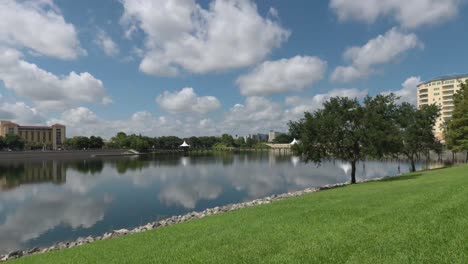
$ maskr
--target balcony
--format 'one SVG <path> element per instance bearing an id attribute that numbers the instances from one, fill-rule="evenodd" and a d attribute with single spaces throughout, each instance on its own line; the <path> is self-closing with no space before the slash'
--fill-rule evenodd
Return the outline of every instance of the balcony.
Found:
<path id="1" fill-rule="evenodd" d="M 443 95 L 445 96 L 446 95 L 453 95 L 454 93 L 454 91 L 453 90 L 449 90 L 447 91 L 443 91 Z"/>
<path id="2" fill-rule="evenodd" d="M 443 86 L 443 88 L 442 86 L 443 90 L 453 90 L 454 89 L 454 85 L 449 85 L 447 86 Z"/>
<path id="3" fill-rule="evenodd" d="M 422 88 L 419 90 L 419 94 L 428 93 L 428 89 L 426 88 Z"/>
<path id="4" fill-rule="evenodd" d="M 427 104 L 428 103 L 428 99 L 420 99 L 419 102 L 421 104 Z"/>
<path id="5" fill-rule="evenodd" d="M 448 106 L 444 105 L 443 107 L 443 111 L 453 111 L 454 110 L 454 106 L 452 105 Z"/>
<path id="6" fill-rule="evenodd" d="M 419 97 L 421 99 L 427 99 L 428 98 L 428 94 L 420 94 Z"/>
<path id="7" fill-rule="evenodd" d="M 443 111 L 443 116 L 446 117 L 451 117 L 453 113 L 453 111 Z"/>

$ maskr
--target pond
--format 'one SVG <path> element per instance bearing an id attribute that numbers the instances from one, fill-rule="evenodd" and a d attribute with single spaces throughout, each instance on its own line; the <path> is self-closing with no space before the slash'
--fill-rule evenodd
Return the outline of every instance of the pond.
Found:
<path id="1" fill-rule="evenodd" d="M 0 161 L 0 255 L 14 250 L 31 248 L 41 246 L 49 246 L 57 242 L 73 240 L 91 235 L 99 235 L 112 230 L 124 228 L 129 229 L 154 221 L 194 211 L 201 211 L 208 208 L 246 201 L 282 193 L 349 181 L 351 165 L 341 162 L 327 162 L 318 167 L 313 164 L 304 164 L 296 157 L 287 154 L 262 152 L 241 154 L 226 153 L 214 155 L 180 156 L 150 156 L 95 158 L 75 160 L 46 160 Z M 357 178 L 361 180 L 408 172 L 410 164 L 403 162 L 385 162 L 369 161 L 358 165 Z M 418 164 L 418 170 L 428 165 Z"/>

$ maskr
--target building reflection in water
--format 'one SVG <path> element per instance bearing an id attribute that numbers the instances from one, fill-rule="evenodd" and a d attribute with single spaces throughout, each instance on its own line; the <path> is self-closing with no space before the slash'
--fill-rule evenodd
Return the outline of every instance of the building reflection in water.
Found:
<path id="1" fill-rule="evenodd" d="M 54 161 L 45 161 L 18 163 L 0 163 L 0 191 L 13 189 L 26 184 L 38 184 L 43 183 L 64 184 L 66 181 L 66 168 L 61 161 L 52 160 Z"/>

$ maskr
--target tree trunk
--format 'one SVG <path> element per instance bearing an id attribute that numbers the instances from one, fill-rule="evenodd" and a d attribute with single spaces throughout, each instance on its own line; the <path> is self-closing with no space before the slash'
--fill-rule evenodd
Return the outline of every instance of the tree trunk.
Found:
<path id="1" fill-rule="evenodd" d="M 455 164 L 455 153 L 452 149 L 452 164 Z"/>
<path id="2" fill-rule="evenodd" d="M 466 155 L 465 163 L 468 163 L 468 152 L 467 150 Z"/>
<path id="3" fill-rule="evenodd" d="M 411 172 L 415 172 L 416 170 L 414 158 L 410 158 L 411 164 Z"/>
<path id="4" fill-rule="evenodd" d="M 351 164 L 352 168 L 351 175 L 351 184 L 355 184 L 356 182 L 356 161 L 352 161 Z"/>

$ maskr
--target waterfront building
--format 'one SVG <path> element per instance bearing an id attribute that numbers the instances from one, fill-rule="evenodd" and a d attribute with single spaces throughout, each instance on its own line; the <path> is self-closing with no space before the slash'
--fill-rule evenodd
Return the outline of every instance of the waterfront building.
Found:
<path id="1" fill-rule="evenodd" d="M 434 134 L 439 140 L 444 141 L 443 131 L 444 123 L 451 119 L 454 107 L 453 95 L 461 88 L 461 84 L 468 80 L 468 74 L 461 75 L 445 76 L 433 79 L 422 83 L 418 85 L 417 104 L 418 108 L 425 105 L 435 104 L 441 108 L 441 114 L 434 127 Z"/>
<path id="2" fill-rule="evenodd" d="M 27 145 L 31 146 L 33 145 L 40 146 L 45 149 L 51 149 L 56 150 L 62 148 L 65 141 L 66 135 L 66 127 L 62 125 L 57 124 L 50 126 L 22 126 L 12 122 L 8 121 L 0 121 L 0 136 L 4 137 L 9 134 L 13 134 L 18 135 L 24 140 Z"/>
<path id="3" fill-rule="evenodd" d="M 274 130 L 270 130 L 268 137 L 268 142 L 272 143 L 281 133 L 273 131 Z"/>

